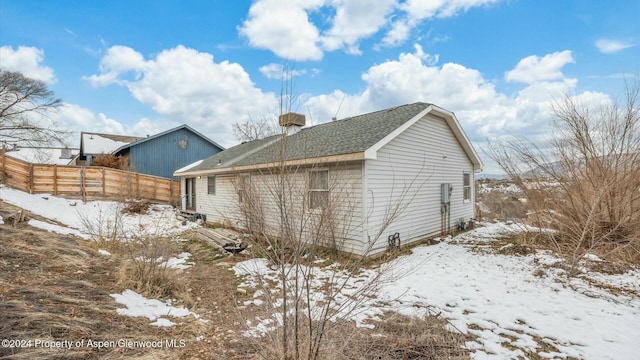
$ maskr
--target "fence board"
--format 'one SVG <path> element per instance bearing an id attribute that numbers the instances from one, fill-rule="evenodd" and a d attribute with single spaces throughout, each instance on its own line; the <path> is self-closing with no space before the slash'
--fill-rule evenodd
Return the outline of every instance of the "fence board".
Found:
<path id="1" fill-rule="evenodd" d="M 101 167 L 39 164 L 32 164 L 7 156 L 4 149 L 0 155 L 0 181 L 9 186 L 25 192 L 36 193 L 49 193 L 73 198 L 90 199 L 106 198 L 120 200 L 128 198 L 139 198 L 157 202 L 174 204 L 180 196 L 176 189 L 179 189 L 179 181 L 119 170 Z"/>

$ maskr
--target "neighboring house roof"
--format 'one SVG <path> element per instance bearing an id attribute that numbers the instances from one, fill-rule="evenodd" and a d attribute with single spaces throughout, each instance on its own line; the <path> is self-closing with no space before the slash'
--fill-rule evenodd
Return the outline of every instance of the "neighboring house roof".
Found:
<path id="1" fill-rule="evenodd" d="M 431 104 L 418 102 L 321 124 L 303 129 L 292 135 L 277 135 L 241 144 L 207 158 L 199 164 L 182 171 L 176 171 L 175 176 L 195 175 L 201 173 L 233 171 L 272 165 L 284 159 L 288 162 L 294 163 L 298 160 L 321 158 L 325 161 L 342 161 L 371 158 L 375 159 L 379 149 L 427 114 L 431 113 L 444 119 L 477 170 L 482 169 L 482 162 L 469 141 L 453 113 Z M 281 143 L 285 138 L 287 143 Z"/>
<path id="2" fill-rule="evenodd" d="M 81 154 L 111 154 L 120 147 L 144 138 L 140 137 L 129 136 L 97 133 L 87 132 L 81 132 Z"/>
<path id="3" fill-rule="evenodd" d="M 7 149 L 6 155 L 18 159 L 28 162 L 38 164 L 46 164 L 69 165 L 79 153 L 79 149 L 75 148 L 58 148 L 36 147 L 17 147 L 15 148 Z"/>
<path id="4" fill-rule="evenodd" d="M 137 140 L 124 144 L 117 148 L 112 151 L 114 153 L 120 152 L 120 151 L 140 144 L 162 136 L 176 131 L 182 129 L 186 129 L 194 133 L 208 142 L 222 150 L 225 148 L 223 147 L 186 124 L 184 124 L 179 126 L 151 136 L 148 136 L 144 138 L 137 138 Z"/>

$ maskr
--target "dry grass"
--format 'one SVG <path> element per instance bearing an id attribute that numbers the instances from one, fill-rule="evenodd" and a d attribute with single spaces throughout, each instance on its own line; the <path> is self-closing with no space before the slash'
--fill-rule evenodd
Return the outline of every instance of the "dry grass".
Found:
<path id="1" fill-rule="evenodd" d="M 148 297 L 173 298 L 189 302 L 189 296 L 186 291 L 186 286 L 180 277 L 182 271 L 168 267 L 166 262 L 172 255 L 179 252 L 178 245 L 172 238 L 151 236 L 151 237 L 137 239 L 126 243 L 120 243 L 126 250 L 125 258 L 118 275 L 118 287 L 131 289 Z"/>
<path id="2" fill-rule="evenodd" d="M 90 248 L 83 246 L 81 241 L 74 238 L 31 229 L 24 224 L 15 228 L 3 226 L 0 235 L 2 256 L 0 260 L 0 332 L 4 338 L 30 340 L 78 339 L 130 333 L 114 320 L 115 304 L 109 300 L 109 287 L 114 284 L 113 266 Z M 105 351 L 84 348 L 71 350 L 38 348 L 24 349 L 1 348 L 0 356 L 15 359 L 26 359 L 95 358 L 105 356 Z M 146 334 L 142 331 L 138 338 L 143 338 Z"/>
<path id="3" fill-rule="evenodd" d="M 320 359 L 350 360 L 381 359 L 379 360 L 410 359 L 469 359 L 469 351 L 463 348 L 465 341 L 469 340 L 471 336 L 452 332 L 447 329 L 447 321 L 437 316 L 427 316 L 423 318 L 408 317 L 394 313 L 387 313 L 380 322 L 375 322 L 375 329 L 358 328 L 352 322 L 340 321 L 326 333 L 326 340 L 319 354 Z M 260 347 L 261 358 L 270 359 L 279 359 L 279 348 L 270 349 L 273 345 L 270 339 L 263 339 L 256 344 Z"/>
<path id="4" fill-rule="evenodd" d="M 236 277 L 228 271 L 229 264 L 218 266 L 214 256 L 215 250 L 198 242 L 172 243 L 168 248 L 174 255 L 182 251 L 190 251 L 196 264 L 193 269 L 183 270 L 170 269 L 175 288 L 157 292 L 172 293 L 181 307 L 188 304 L 189 309 L 210 321 L 205 323 L 189 318 L 179 319 L 173 328 L 158 328 L 150 325 L 147 318 L 134 318 L 118 315 L 115 310 L 120 307 L 109 294 L 121 292 L 125 286 L 121 279 L 136 276 L 124 269 L 132 254 L 129 248 L 114 241 L 112 257 L 97 253 L 98 243 L 85 241 L 71 236 L 61 235 L 33 228 L 23 223 L 15 227 L 0 224 L 0 333 L 3 338 L 21 340 L 71 340 L 90 339 L 104 341 L 127 339 L 134 341 L 166 339 L 185 339 L 186 347 L 177 349 L 145 349 L 135 348 L 97 349 L 87 347 L 71 349 L 25 348 L 0 348 L 0 359 L 194 359 L 230 358 L 243 353 L 240 331 L 243 326 L 235 309 L 237 305 L 234 296 Z M 9 212 L 18 209 L 0 201 L 0 213 Z"/>

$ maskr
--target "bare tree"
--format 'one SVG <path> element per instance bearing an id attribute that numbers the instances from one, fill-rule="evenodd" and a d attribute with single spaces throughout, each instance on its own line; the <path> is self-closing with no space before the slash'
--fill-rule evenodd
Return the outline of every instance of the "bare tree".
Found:
<path id="1" fill-rule="evenodd" d="M 55 143 L 63 143 L 68 133 L 56 127 L 49 115 L 57 110 L 62 105 L 62 101 L 54 96 L 53 92 L 49 90 L 44 82 L 26 77 L 22 73 L 9 71 L 0 67 L 0 140 L 6 142 L 19 142 L 30 145 L 39 145 Z"/>
<path id="2" fill-rule="evenodd" d="M 244 122 L 236 122 L 232 124 L 232 128 L 234 136 L 237 140 L 243 142 L 256 140 L 279 134 L 281 130 L 277 125 L 277 122 L 267 117 L 261 117 L 256 120 L 252 118 Z"/>
<path id="3" fill-rule="evenodd" d="M 492 145 L 489 154 L 517 184 L 528 199 L 534 215 L 533 220 L 536 224 L 558 230 L 550 237 L 557 249 L 568 255 L 574 264 L 587 252 L 597 249 L 606 254 L 622 253 L 635 259 L 640 259 L 640 169 L 640 82 L 636 82 L 627 88 L 624 102 L 597 107 L 582 102 L 577 98 L 566 97 L 552 106 L 555 119 L 552 127 L 553 133 L 546 144 L 535 144 L 520 137 Z"/>
<path id="4" fill-rule="evenodd" d="M 379 226 L 367 224 L 369 214 L 356 215 L 360 201 L 365 201 L 358 185 L 361 164 L 345 162 L 333 163 L 316 160 L 322 157 L 309 148 L 304 161 L 290 162 L 287 156 L 290 138 L 280 127 L 271 134 L 280 134 L 277 145 L 271 148 L 272 166 L 238 175 L 234 182 L 237 198 L 237 207 L 232 211 L 244 220 L 242 226 L 251 234 L 252 251 L 267 259 L 269 266 L 277 274 L 276 278 L 261 278 L 257 286 L 264 299 L 262 309 L 268 317 L 265 321 L 275 326 L 254 343 L 258 354 L 267 359 L 307 359 L 334 358 L 338 350 L 330 348 L 330 337 L 336 338 L 341 319 L 350 318 L 362 309 L 382 284 L 403 275 L 390 272 L 383 266 L 371 268 L 364 279 L 360 277 L 372 251 L 389 227 L 399 218 L 430 179 L 425 163 L 415 178 L 390 184 L 394 191 L 387 204 Z M 279 114 L 290 113 L 295 102 L 293 76 L 282 74 Z M 317 264 L 320 259 L 333 262 L 335 271 L 328 272 L 329 276 L 319 280 L 321 269 Z M 363 249 L 355 249 L 365 233 L 370 236 Z M 307 149 L 303 142 L 295 145 Z"/>
<path id="5" fill-rule="evenodd" d="M 289 166 L 283 161 L 278 168 L 259 171 L 237 178 L 236 187 L 243 199 L 237 204 L 245 222 L 245 226 L 253 236 L 252 250 L 266 258 L 277 274 L 275 287 L 271 279 L 265 278 L 257 285 L 264 298 L 264 311 L 273 319 L 277 319 L 275 328 L 266 334 L 264 339 L 270 346 L 257 342 L 258 352 L 265 358 L 315 359 L 328 357 L 326 343 L 341 319 L 348 318 L 362 310 L 362 305 L 372 297 L 381 285 L 403 275 L 388 272 L 384 266 L 372 269 L 365 278 L 360 278 L 371 250 L 391 223 L 398 219 L 422 186 L 417 180 L 409 184 L 390 184 L 402 189 L 397 202 L 389 205 L 381 225 L 362 254 L 351 254 L 347 241 L 362 233 L 364 224 L 355 216 L 359 192 L 352 190 L 356 177 L 349 176 L 355 166 L 347 164 L 326 164 L 315 162 L 302 166 Z M 338 267 L 319 283 L 321 268 L 315 264 L 319 259 L 333 262 Z M 309 188 L 312 182 L 326 183 L 326 196 L 312 193 Z M 321 178 L 327 170 L 326 178 Z M 321 175 L 317 179 L 312 174 Z"/>
<path id="6" fill-rule="evenodd" d="M 282 133 L 282 129 L 278 124 L 278 119 L 267 116 L 263 116 L 257 119 L 252 118 L 243 122 L 236 122 L 232 124 L 234 136 L 238 141 L 244 142 L 262 139 L 270 136 L 277 135 Z M 294 66 L 290 66 L 286 63 L 282 65 L 280 77 L 281 81 L 279 109 L 281 115 L 290 111 L 296 97 L 295 90 L 295 85 L 293 80 Z"/>

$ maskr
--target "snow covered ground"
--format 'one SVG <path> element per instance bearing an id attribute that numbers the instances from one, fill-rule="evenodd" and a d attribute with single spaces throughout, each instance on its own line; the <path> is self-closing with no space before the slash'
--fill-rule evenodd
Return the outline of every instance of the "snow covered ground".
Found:
<path id="1" fill-rule="evenodd" d="M 545 358 L 563 358 L 569 356 L 582 359 L 639 359 L 640 348 L 640 270 L 636 269 L 623 274 L 610 275 L 584 271 L 578 277 L 568 278 L 561 268 L 550 266 L 560 260 L 545 252 L 522 256 L 500 255 L 487 245 L 502 235 L 523 230 L 520 225 L 489 224 L 445 241 L 437 245 L 415 247 L 411 253 L 382 266 L 383 273 L 391 276 L 353 312 L 345 311 L 340 314 L 366 327 L 368 319 L 376 319 L 385 311 L 393 310 L 404 314 L 421 316 L 430 311 L 445 317 L 456 330 L 475 335 L 476 339 L 467 343 L 474 359 L 507 359 L 525 357 L 527 352 L 536 353 Z M 0 199 L 62 224 L 68 227 L 31 219 L 30 224 L 51 231 L 88 236 L 84 223 L 88 219 L 94 222 L 106 221 L 121 208 L 122 204 L 106 201 L 83 202 L 58 198 L 48 195 L 33 195 L 0 186 Z M 131 236 L 180 232 L 195 224 L 184 226 L 176 219 L 171 207 L 155 206 L 149 215 L 122 215 L 122 231 Z M 179 316 L 190 313 L 187 309 L 174 308 L 168 303 L 144 298 L 130 291 L 112 295 L 119 303 L 126 305 L 119 313 L 134 316 L 146 316 L 158 326 L 166 326 L 172 323 L 166 316 Z M 259 289 L 259 277 L 277 279 L 277 274 L 264 259 L 252 259 L 235 265 L 234 269 L 238 275 L 244 276 L 243 287 L 258 289 L 249 304 L 265 307 L 265 289 Z M 336 266 L 314 267 L 313 287 L 319 290 L 311 300 L 319 303 L 323 296 L 321 289 L 329 282 L 339 283 L 348 277 Z M 349 295 L 357 294 L 363 283 L 376 276 L 375 270 L 368 270 L 350 278 L 342 293 L 336 298 L 337 304 L 348 304 Z M 250 319 L 251 329 L 247 335 L 257 335 L 268 330 L 278 321 L 277 316 L 269 319 Z M 177 266 L 188 266 L 186 253 L 166 261 Z M 135 304 L 147 306 L 137 312 Z M 606 290 L 593 284 L 600 284 L 615 291 Z M 600 261 L 591 256 L 588 261 Z"/>
<path id="2" fill-rule="evenodd" d="M 610 287 L 635 291 L 635 294 L 615 295 L 608 291 L 590 284 L 581 277 L 568 278 L 562 269 L 545 266 L 560 261 L 548 253 L 542 252 L 526 256 L 499 255 L 485 244 L 505 233 L 523 231 L 521 226 L 497 223 L 478 228 L 434 246 L 419 246 L 412 253 L 383 266 L 383 273 L 392 274 L 393 281 L 383 281 L 374 298 L 364 301 L 349 318 L 364 326 L 366 318 L 376 319 L 385 311 L 394 310 L 406 315 L 423 316 L 428 310 L 447 318 L 454 329 L 477 336 L 475 340 L 467 343 L 474 359 L 512 359 L 526 357 L 526 353 L 535 353 L 545 358 L 565 358 L 569 356 L 582 359 L 638 359 L 640 348 L 640 269 L 621 275 L 585 273 L 584 277 L 591 277 Z M 266 279 L 277 279 L 277 274 L 263 259 L 253 259 L 236 265 L 234 269 L 238 275 L 246 276 L 243 287 L 256 287 L 259 277 Z M 322 284 L 328 281 L 340 283 L 340 275 L 332 268 L 314 268 L 312 286 L 321 294 Z M 375 275 L 373 269 L 348 280 L 348 284 L 336 304 L 343 307 L 348 296 Z M 246 335 L 257 335 L 272 328 L 280 318 L 278 314 L 272 318 L 251 320 L 252 329 Z M 263 291 L 260 287 L 252 301 L 257 305 L 265 304 Z M 323 295 L 317 295 L 313 301 L 321 301 Z M 542 344 L 549 344 L 558 351 L 552 350 Z"/>
<path id="3" fill-rule="evenodd" d="M 34 220 L 30 222 L 32 226 L 59 233 L 76 235 L 88 239 L 99 233 L 107 234 L 115 229 L 125 237 L 132 237 L 162 234 L 177 234 L 197 225 L 191 222 L 184 225 L 175 217 L 174 209 L 167 205 L 152 205 L 151 210 L 148 214 L 121 214 L 120 211 L 125 207 L 122 203 L 111 201 L 90 201 L 86 202 L 61 198 L 46 194 L 30 194 L 0 185 L 0 199 L 51 220 L 56 221 L 74 230 L 66 229 L 55 224 Z"/>

